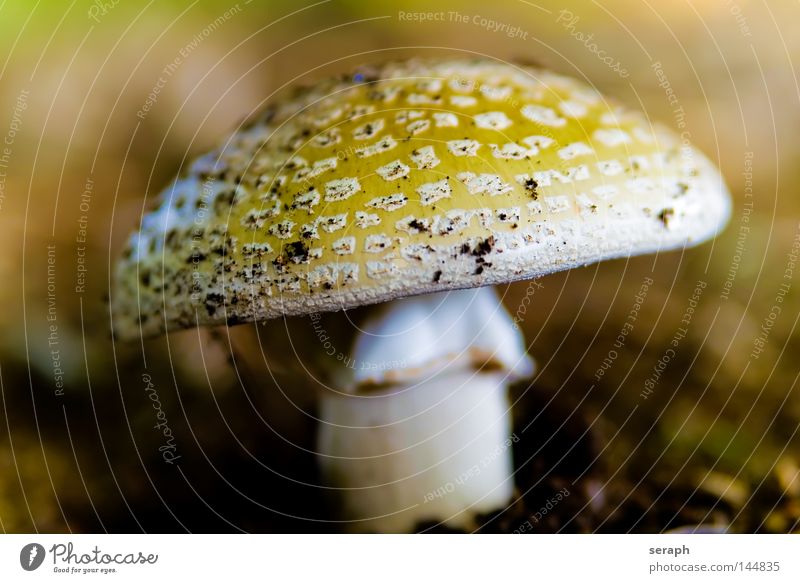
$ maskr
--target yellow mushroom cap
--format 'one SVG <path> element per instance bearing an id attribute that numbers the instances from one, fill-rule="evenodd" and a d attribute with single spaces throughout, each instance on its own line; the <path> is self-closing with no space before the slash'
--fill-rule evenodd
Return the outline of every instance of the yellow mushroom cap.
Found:
<path id="1" fill-rule="evenodd" d="M 730 215 L 730 198 L 719 172 L 701 152 L 639 114 L 624 110 L 581 82 L 543 70 L 484 60 L 413 60 L 365 69 L 352 76 L 322 82 L 276 104 L 214 151 L 200 158 L 162 192 L 157 208 L 145 216 L 116 267 L 112 300 L 115 332 L 125 339 L 199 325 L 233 323 L 349 308 L 422 293 L 474 287 L 525 279 L 605 259 L 693 245 L 714 236 Z"/>

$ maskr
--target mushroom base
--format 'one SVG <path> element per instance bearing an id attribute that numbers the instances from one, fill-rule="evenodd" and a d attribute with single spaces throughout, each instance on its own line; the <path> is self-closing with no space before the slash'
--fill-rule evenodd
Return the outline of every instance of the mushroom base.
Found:
<path id="1" fill-rule="evenodd" d="M 510 409 L 507 398 L 506 373 L 462 370 L 437 374 L 419 383 L 357 395 L 331 393 L 322 397 L 319 448 L 323 477 L 332 490 L 346 530 L 357 532 L 411 532 L 421 523 L 441 523 L 454 528 L 471 529 L 476 515 L 499 509 L 509 502 L 513 493 Z"/>

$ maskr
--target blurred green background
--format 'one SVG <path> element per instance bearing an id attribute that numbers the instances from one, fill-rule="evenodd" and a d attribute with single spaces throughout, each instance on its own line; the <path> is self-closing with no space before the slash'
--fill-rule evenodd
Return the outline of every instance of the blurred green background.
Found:
<path id="1" fill-rule="evenodd" d="M 311 325 L 303 319 L 217 331 L 189 331 L 141 343 L 111 344 L 107 300 L 109 266 L 149 202 L 184 163 L 213 146 L 231 128 L 291 83 L 308 82 L 370 62 L 413 56 L 468 54 L 532 61 L 579 78 L 673 128 L 682 122 L 691 139 L 722 167 L 737 206 L 723 236 L 697 249 L 606 263 L 541 279 L 523 325 L 540 368 L 534 381 L 514 388 L 518 499 L 513 506 L 484 520 L 482 531 L 513 532 L 563 486 L 574 494 L 532 529 L 539 532 L 656 532 L 702 525 L 734 531 L 788 532 L 800 529 L 798 323 L 800 276 L 791 271 L 793 244 L 800 233 L 799 171 L 798 3 L 739 0 L 685 0 L 655 4 L 644 0 L 451 2 L 269 1 L 4 1 L 0 5 L 0 231 L 0 527 L 5 532 L 336 531 L 314 464 L 314 383 L 303 365 L 316 359 Z M 641 395 L 680 323 L 698 281 L 706 283 L 685 338 L 646 399 Z M 646 277 L 654 278 L 624 349 L 598 381 L 597 377 Z M 152 406 L 154 389 L 174 437 L 176 463 L 165 463 Z M 512 314 L 530 289 L 524 281 L 502 290 Z M 409 22 L 400 12 L 443 12 L 443 21 Z M 678 99 L 671 104 L 654 66 L 659 63 Z M 491 29 L 484 19 L 519 28 L 513 35 Z M 597 50 L 623 65 L 625 76 L 600 60 Z M 164 77 L 156 99 L 147 97 Z M 331 330 L 341 316 L 328 315 Z"/>

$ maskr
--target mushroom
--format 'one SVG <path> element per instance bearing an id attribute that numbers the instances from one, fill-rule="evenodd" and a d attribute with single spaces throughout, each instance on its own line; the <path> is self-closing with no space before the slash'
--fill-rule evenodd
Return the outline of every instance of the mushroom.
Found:
<path id="1" fill-rule="evenodd" d="M 354 341 L 353 367 L 331 362 L 332 387 L 320 399 L 319 455 L 326 484 L 336 493 L 348 530 L 381 532 L 410 531 L 422 520 L 468 528 L 477 514 L 502 508 L 514 495 L 507 385 L 534 372 L 522 335 L 490 286 L 539 276 L 603 260 L 690 246 L 713 237 L 730 216 L 730 197 L 717 169 L 701 152 L 639 114 L 610 103 L 595 90 L 575 80 L 545 70 L 479 59 L 397 61 L 317 84 L 276 103 L 210 153 L 198 159 L 163 192 L 158 207 L 143 218 L 116 267 L 112 296 L 113 324 L 117 337 L 129 339 L 200 325 L 232 324 L 379 304 Z"/>

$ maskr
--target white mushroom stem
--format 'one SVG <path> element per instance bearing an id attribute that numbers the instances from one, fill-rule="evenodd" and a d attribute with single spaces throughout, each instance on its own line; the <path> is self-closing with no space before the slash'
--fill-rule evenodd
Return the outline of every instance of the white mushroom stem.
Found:
<path id="1" fill-rule="evenodd" d="M 533 373 L 533 363 L 525 352 L 524 341 L 491 287 L 422 296 L 387 303 L 382 313 L 367 323 L 357 340 L 352 368 L 339 375 L 340 392 L 329 391 L 322 397 L 319 448 L 324 479 L 333 487 L 347 529 L 364 532 L 410 532 L 421 522 L 443 523 L 452 527 L 470 528 L 476 515 L 501 508 L 511 499 L 513 490 L 510 411 L 507 396 L 508 383 Z"/>

